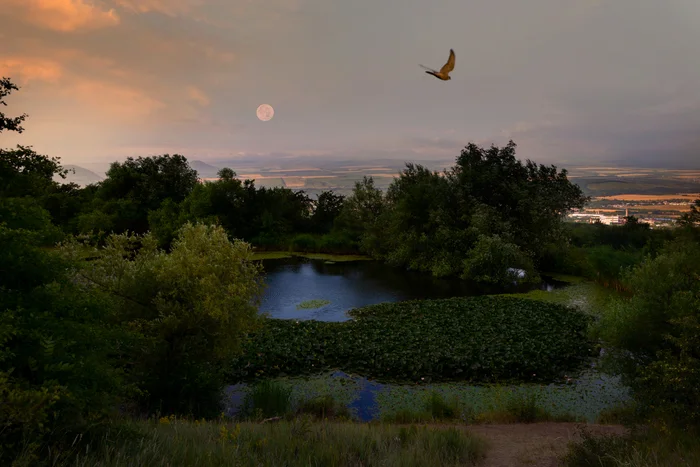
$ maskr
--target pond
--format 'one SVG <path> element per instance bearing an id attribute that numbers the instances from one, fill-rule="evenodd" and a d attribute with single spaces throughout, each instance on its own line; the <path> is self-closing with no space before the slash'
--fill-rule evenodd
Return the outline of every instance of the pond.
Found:
<path id="1" fill-rule="evenodd" d="M 431 299 L 499 293 L 526 292 L 530 290 L 546 290 L 565 301 L 584 308 L 592 306 L 593 292 L 587 284 L 572 285 L 546 277 L 540 284 L 502 288 L 479 287 L 459 279 L 436 279 L 427 274 L 393 268 L 376 261 L 364 261 L 330 262 L 299 257 L 263 260 L 267 286 L 260 309 L 274 318 L 328 321 L 344 321 L 349 319 L 346 313 L 349 309 L 385 302 L 419 299 Z M 318 395 L 329 394 L 351 410 L 359 420 L 365 421 L 380 418 L 406 408 L 415 409 L 421 407 L 428 392 L 434 390 L 446 396 L 457 396 L 480 414 L 501 403 L 507 393 L 536 394 L 540 405 L 554 415 L 567 413 L 594 422 L 601 412 L 629 401 L 629 389 L 623 385 L 618 377 L 603 374 L 598 371 L 594 363 L 592 367 L 567 381 L 553 381 L 549 384 L 497 385 L 474 385 L 464 382 L 418 385 L 381 384 L 358 375 L 348 375 L 340 371 L 306 378 L 276 378 L 291 387 L 293 400 L 298 402 Z M 245 384 L 237 384 L 226 389 L 226 412 L 232 416 L 239 412 L 245 393 L 251 388 Z M 298 307 L 306 301 L 328 301 L 315 308 Z"/>
<path id="2" fill-rule="evenodd" d="M 346 312 L 351 309 L 384 302 L 393 302 L 416 299 L 432 299 L 500 293 L 526 292 L 535 289 L 550 290 L 567 285 L 547 277 L 538 285 L 514 285 L 507 288 L 481 287 L 460 279 L 437 279 L 428 274 L 391 267 L 378 261 L 355 261 L 331 262 L 300 257 L 287 258 L 262 260 L 267 285 L 260 308 L 261 312 L 266 312 L 273 318 L 305 320 L 310 319 L 322 321 L 344 321 L 349 319 Z"/>

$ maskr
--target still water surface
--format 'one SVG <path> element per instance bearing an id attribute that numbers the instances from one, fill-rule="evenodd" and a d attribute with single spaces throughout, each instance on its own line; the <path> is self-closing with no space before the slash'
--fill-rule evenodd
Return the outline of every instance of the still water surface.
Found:
<path id="1" fill-rule="evenodd" d="M 393 268 L 376 261 L 361 261 L 329 263 L 324 261 L 296 257 L 292 258 L 263 260 L 267 284 L 260 311 L 269 313 L 272 318 L 295 319 L 313 319 L 325 321 L 343 321 L 349 319 L 346 313 L 350 309 L 373 304 L 415 299 L 428 299 L 510 292 L 523 292 L 534 289 L 550 290 L 568 285 L 545 277 L 542 283 L 528 286 L 513 286 L 506 289 L 478 287 L 458 279 L 436 279 L 427 274 Z M 568 413 L 594 421 L 600 412 L 629 400 L 628 388 L 624 387 L 617 377 L 600 374 L 594 367 L 566 384 L 557 381 L 545 386 L 534 385 L 487 387 L 460 383 L 429 385 L 424 387 L 383 384 L 368 380 L 360 375 L 347 375 L 340 371 L 307 379 L 294 377 L 294 400 L 301 400 L 321 394 L 331 393 L 338 401 L 342 401 L 360 420 L 367 421 L 400 408 L 417 409 L 422 403 L 421 393 L 430 390 L 457 395 L 478 411 L 486 410 L 488 405 L 504 390 L 534 392 L 551 413 Z M 238 413 L 248 388 L 246 384 L 237 384 L 226 389 L 226 411 L 230 416 Z M 298 309 L 296 305 L 309 300 L 329 300 L 330 304 L 314 309 Z"/>
<path id="2" fill-rule="evenodd" d="M 377 261 L 352 261 L 332 263 L 298 257 L 263 260 L 267 285 L 260 308 L 261 312 L 268 312 L 270 317 L 286 319 L 313 319 L 321 321 L 344 321 L 349 319 L 346 312 L 351 309 L 384 302 L 393 302 L 416 299 L 431 299 L 481 295 L 490 293 L 523 292 L 534 289 L 552 289 L 566 284 L 546 278 L 541 284 L 521 286 L 515 285 L 509 288 L 481 287 L 459 279 L 437 279 L 428 274 L 391 267 Z M 329 304 L 313 309 L 299 309 L 297 305 L 310 300 L 329 300 Z"/>

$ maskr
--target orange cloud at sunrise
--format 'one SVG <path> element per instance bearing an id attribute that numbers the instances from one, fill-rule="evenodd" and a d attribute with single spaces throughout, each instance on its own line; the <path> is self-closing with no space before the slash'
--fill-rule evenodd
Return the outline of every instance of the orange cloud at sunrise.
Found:
<path id="1" fill-rule="evenodd" d="M 346 0 L 0 0 L 0 76 L 7 76 L 21 88 L 8 99 L 9 115 L 29 114 L 22 136 L 3 134 L 3 145 L 29 144 L 68 163 L 97 158 L 112 162 L 116 157 L 180 151 L 189 158 L 205 160 L 219 155 L 317 155 L 321 157 L 411 157 L 448 159 L 469 141 L 505 143 L 511 136 L 519 146 L 518 155 L 541 161 L 602 159 L 654 160 L 660 152 L 680 163 L 697 157 L 697 130 L 700 126 L 700 101 L 697 96 L 700 62 L 693 48 L 700 40 L 696 1 L 649 2 L 648 8 L 636 9 L 638 0 L 520 0 L 448 2 L 438 8 L 429 2 Z M 434 82 L 417 64 L 439 66 L 452 47 L 458 60 L 451 83 Z M 271 123 L 260 126 L 254 111 L 264 101 L 280 111 Z"/>
<path id="2" fill-rule="evenodd" d="M 203 107 L 210 105 L 210 100 L 208 96 L 200 89 L 190 85 L 187 89 L 188 93 L 188 97 L 199 105 Z"/>
<path id="3" fill-rule="evenodd" d="M 56 83 L 62 75 L 62 70 L 60 65 L 54 61 L 40 58 L 20 57 L 8 57 L 6 58 L 0 58 L 0 76 L 9 76 L 13 77 L 16 84 L 20 85 L 24 85 L 33 80 Z"/>
<path id="4" fill-rule="evenodd" d="M 204 0 L 116 0 L 117 5 L 131 12 L 141 13 L 156 12 L 171 16 L 176 16 L 188 13 L 195 7 L 203 4 Z"/>
<path id="5" fill-rule="evenodd" d="M 31 24 L 54 31 L 67 32 L 96 29 L 119 25 L 120 19 L 114 9 L 104 9 L 86 0 L 3 0 L 9 7 Z"/>
<path id="6" fill-rule="evenodd" d="M 75 98 L 83 102 L 93 109 L 100 109 L 112 117 L 126 121 L 148 117 L 165 108 L 167 105 L 137 88 L 100 81 L 95 81 L 84 79 L 64 91 L 64 95 Z"/>
<path id="7" fill-rule="evenodd" d="M 119 78 L 128 77 L 128 73 L 115 67 L 115 64 L 106 59 L 87 57 L 75 50 L 63 50 L 56 53 L 54 60 L 33 56 L 0 58 L 0 76 L 11 76 L 21 86 L 30 86 L 37 90 L 51 90 L 52 97 L 66 99 L 89 109 L 98 110 L 103 115 L 114 119 L 127 121 L 152 115 L 157 111 L 165 108 L 165 104 L 137 87 L 130 86 L 119 82 Z M 75 72 L 77 62 L 83 66 L 104 68 L 107 75 L 113 75 L 113 79 L 96 79 Z"/>

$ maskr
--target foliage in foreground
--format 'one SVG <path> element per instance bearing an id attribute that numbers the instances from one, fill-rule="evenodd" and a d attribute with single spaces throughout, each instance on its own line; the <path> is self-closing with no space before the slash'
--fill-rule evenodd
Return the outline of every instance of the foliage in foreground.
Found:
<path id="1" fill-rule="evenodd" d="M 648 419 L 665 418 L 670 424 L 679 426 L 700 424 L 700 244 L 690 241 L 680 241 L 669 244 L 656 258 L 649 258 L 626 274 L 626 281 L 633 296 L 615 301 L 599 323 L 599 334 L 615 349 L 609 353 L 611 362 L 625 375 L 635 394 L 641 415 Z"/>
<path id="2" fill-rule="evenodd" d="M 266 320 L 263 328 L 245 344 L 244 354 L 233 361 L 230 375 L 234 381 L 274 376 L 311 374 L 335 368 L 382 380 L 405 381 L 471 380 L 477 382 L 513 380 L 530 381 L 551 380 L 576 370 L 588 359 L 592 348 L 586 333 L 590 318 L 582 312 L 556 304 L 506 297 L 471 297 L 379 304 L 351 311 L 355 319 L 341 323 L 310 321 Z"/>
<path id="3" fill-rule="evenodd" d="M 700 446 L 697 442 L 697 433 L 676 431 L 664 432 L 653 428 L 646 432 L 636 432 L 626 436 L 614 435 L 593 435 L 583 428 L 580 441 L 570 443 L 568 451 L 562 458 L 562 464 L 566 467 L 586 467 L 590 466 L 609 467 L 694 467 L 700 465 Z"/>
<path id="4" fill-rule="evenodd" d="M 436 465 L 453 466 L 476 465 L 486 454 L 486 442 L 465 430 L 453 428 L 412 427 L 322 422 L 312 423 L 309 418 L 303 417 L 294 421 L 265 424 L 244 423 L 240 424 L 194 423 L 164 418 L 156 427 L 151 422 L 136 425 L 146 436 L 140 441 L 114 443 L 119 435 L 105 437 L 101 443 L 78 455 L 73 467 L 106 467 L 123 465 L 153 467 L 178 465 L 183 466 L 306 466 L 310 465 L 341 466 L 373 465 L 392 466 L 415 466 Z"/>
<path id="5" fill-rule="evenodd" d="M 84 293 L 81 287 L 73 282 L 67 272 L 72 264 L 43 249 L 61 237 L 61 232 L 51 222 L 51 214 L 38 202 L 58 186 L 51 177 L 63 174 L 57 160 L 36 154 L 29 148 L 18 146 L 17 150 L 0 150 L 0 465 L 38 465 L 47 452 L 67 445 L 79 434 L 88 431 L 95 432 L 112 414 L 120 395 L 127 393 L 121 373 L 115 365 L 117 342 L 125 339 L 125 334 L 108 322 L 108 307 L 96 296 Z M 0 111 L 0 133 L 6 130 L 22 132 L 21 124 L 26 115 L 10 118 Z M 6 105 L 4 98 L 18 88 L 5 77 L 0 82 L 0 106 Z"/>
<path id="6" fill-rule="evenodd" d="M 256 302 L 261 292 L 260 265 L 251 259 L 250 245 L 240 241 L 230 242 L 222 227 L 186 224 L 179 231 L 170 254 L 158 249 L 156 240 L 152 236 L 114 235 L 107 238 L 106 247 L 94 251 L 95 259 L 86 263 L 76 273 L 81 280 L 108 296 L 116 309 L 115 313 L 120 322 L 142 336 L 141 344 L 127 351 L 132 363 L 130 373 L 144 393 L 144 409 L 166 413 L 217 414 L 219 406 L 223 365 L 239 350 L 241 336 L 254 327 L 258 318 Z M 67 254 L 80 255 L 79 243 L 74 242 L 64 248 Z"/>
<path id="7" fill-rule="evenodd" d="M 36 465 L 46 448 L 72 442 L 76 435 L 99 427 L 112 415 L 120 396 L 125 395 L 128 388 L 116 364 L 117 342 L 128 342 L 128 334 L 109 322 L 109 308 L 99 297 L 85 292 L 66 272 L 72 264 L 41 248 L 43 232 L 8 228 L 0 222 L 0 464 L 7 465 L 15 459 L 20 464 Z"/>

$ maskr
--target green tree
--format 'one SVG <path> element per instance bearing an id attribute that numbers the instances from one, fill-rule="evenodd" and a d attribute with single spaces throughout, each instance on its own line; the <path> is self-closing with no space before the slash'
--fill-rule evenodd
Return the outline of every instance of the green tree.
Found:
<path id="1" fill-rule="evenodd" d="M 420 165 L 407 163 L 399 178 L 391 184 L 386 194 L 386 205 L 382 225 L 385 238 L 382 246 L 388 250 L 387 258 L 390 263 L 421 271 L 431 272 L 436 276 L 441 276 L 459 273 L 461 266 L 460 253 L 465 254 L 470 244 L 463 241 L 465 235 L 457 230 L 456 194 L 449 180 L 437 172 L 433 172 Z"/>
<path id="2" fill-rule="evenodd" d="M 537 282 L 540 278 L 536 272 L 532 259 L 515 244 L 504 241 L 497 235 L 490 236 L 482 235 L 467 255 L 463 262 L 463 271 L 461 276 L 465 279 L 469 279 L 483 283 L 489 283 L 503 286 L 511 284 L 515 281 L 522 282 Z M 521 269 L 524 273 L 524 277 L 520 279 L 517 269 Z"/>
<path id="3" fill-rule="evenodd" d="M 4 113 L 0 111 L 0 132 L 7 130 L 22 133 L 24 129 L 20 124 L 26 119 L 27 115 L 23 114 L 17 117 L 6 117 Z M 0 81 L 0 105 L 7 106 L 4 98 L 11 94 L 13 90 L 20 90 L 8 77 L 3 77 Z"/>
<path id="4" fill-rule="evenodd" d="M 248 199 L 249 205 L 245 211 L 249 213 L 253 212 L 252 219 L 252 226 L 254 230 L 254 236 L 250 239 L 254 243 L 264 245 L 280 246 L 293 234 L 311 231 L 311 217 L 313 208 L 312 201 L 304 191 L 294 191 L 287 188 L 262 188 L 256 189 L 252 198 Z"/>
<path id="5" fill-rule="evenodd" d="M 61 166 L 58 158 L 51 158 L 36 153 L 31 147 L 18 146 L 13 150 L 0 149 L 0 197 L 14 197 L 31 196 L 37 198 L 41 198 L 51 191 L 56 189 L 59 185 L 52 178 L 57 174 L 64 177 L 66 172 Z"/>
<path id="6" fill-rule="evenodd" d="M 39 202 L 58 187 L 52 176 L 64 174 L 57 160 L 37 154 L 28 147 L 19 146 L 16 150 L 0 150 L 0 465 L 49 465 L 55 453 L 75 442 L 77 435 L 89 437 L 98 427 L 107 422 L 122 396 L 127 393 L 118 364 L 117 342 L 128 342 L 128 334 L 109 323 L 109 307 L 96 296 L 74 281 L 70 272 L 75 265 L 43 247 L 55 244 L 61 233 L 51 222 L 51 216 Z M 0 130 L 20 131 L 24 116 L 9 120 L 0 113 Z M 4 77 L 0 82 L 0 99 L 15 87 Z"/>
<path id="7" fill-rule="evenodd" d="M 511 142 L 504 148 L 494 146 L 486 150 L 470 142 L 457 159 L 456 165 L 442 174 L 411 164 L 391 183 L 385 198 L 368 178 L 357 184 L 336 223 L 360 241 L 363 251 L 396 265 L 431 272 L 437 276 L 472 274 L 484 280 L 489 277 L 501 283 L 505 272 L 483 274 L 475 268 L 486 263 L 476 260 L 472 250 L 480 241 L 485 253 L 497 238 L 510 253 L 502 258 L 519 262 L 528 270 L 531 264 L 538 265 L 554 250 L 564 248 L 568 240 L 563 218 L 571 209 L 583 206 L 587 200 L 579 187 L 568 180 L 566 170 L 559 170 L 554 166 L 538 165 L 529 160 L 523 163 L 515 158 L 515 143 Z M 463 265 L 465 258 L 470 263 L 468 268 Z M 505 268 L 518 268 L 515 263 Z"/>
<path id="8" fill-rule="evenodd" d="M 48 211 L 54 224 L 63 227 L 66 232 L 74 232 L 76 217 L 89 205 L 88 190 L 82 190 L 75 184 L 59 184 L 54 179 L 56 175 L 63 179 L 68 171 L 61 167 L 59 158 L 50 157 L 36 153 L 31 147 L 18 145 L 15 149 L 0 149 L 0 198 L 8 199 L 15 198 L 31 198 L 31 202 L 27 200 L 22 201 L 16 200 L 12 202 L 16 206 L 20 203 L 31 203 L 34 207 L 30 207 L 28 212 L 15 211 L 14 227 L 21 227 L 16 222 L 21 218 L 29 222 L 35 207 L 40 207 Z M 5 130 L 22 132 L 20 124 L 27 115 L 10 120 L 0 113 L 0 132 Z M 0 96 L 4 97 L 13 89 L 19 89 L 4 77 L 0 82 Z M 2 104 L 6 105 L 3 99 Z"/>
<path id="9" fill-rule="evenodd" d="M 251 234 L 251 219 L 245 209 L 251 196 L 250 183 L 246 184 L 236 178 L 236 172 L 229 168 L 223 168 L 218 173 L 219 179 L 215 181 L 206 181 L 196 187 L 182 204 L 182 214 L 179 221 L 181 226 L 187 220 L 207 222 L 214 222 L 222 226 L 227 232 L 231 238 L 244 238 L 248 239 Z"/>
<path id="10" fill-rule="evenodd" d="M 253 180 L 240 181 L 232 169 L 225 168 L 220 171 L 218 180 L 198 185 L 181 205 L 182 212 L 180 222 L 188 220 L 195 221 L 213 222 L 222 226 L 228 233 L 230 237 L 244 239 L 256 245 L 280 247 L 293 234 L 311 231 L 312 201 L 303 191 L 296 192 L 287 188 L 256 188 Z"/>
<path id="11" fill-rule="evenodd" d="M 578 186 L 569 182 L 566 169 L 560 171 L 554 166 L 539 165 L 529 160 L 524 164 L 515 158 L 515 143 L 511 141 L 504 147 L 491 146 L 488 150 L 471 143 L 463 150 L 450 174 L 460 195 L 460 207 L 464 215 L 469 215 L 480 205 L 488 206 L 498 218 L 503 230 L 511 235 L 514 242 L 524 251 L 532 253 L 536 261 L 542 256 L 548 245 L 565 241 L 563 223 L 563 218 L 571 209 L 583 207 L 587 200 Z M 502 232 L 489 232 L 494 235 Z"/>
<path id="12" fill-rule="evenodd" d="M 381 190 L 375 187 L 373 178 L 364 176 L 362 181 L 356 182 L 351 196 L 346 199 L 340 214 L 336 219 L 334 228 L 346 234 L 354 241 L 359 243 L 361 251 L 376 256 L 381 256 L 383 252 L 381 245 L 381 220 L 386 208 L 386 201 Z"/>
<path id="13" fill-rule="evenodd" d="M 338 195 L 331 191 L 324 191 L 319 195 L 317 200 L 314 204 L 314 209 L 311 221 L 314 227 L 315 233 L 326 233 L 331 231 L 333 227 L 335 219 L 340 215 L 346 198 L 342 195 Z"/>
<path id="14" fill-rule="evenodd" d="M 700 385 L 700 341 L 697 333 L 700 320 L 700 243 L 683 237 L 670 243 L 654 258 L 649 257 L 640 264 L 628 271 L 624 277 L 631 296 L 614 301 L 599 323 L 597 331 L 610 347 L 608 361 L 616 370 L 621 371 L 634 391 L 643 414 L 652 418 L 659 415 L 681 425 L 685 423 L 697 425 L 700 421 L 700 402 L 697 389 Z"/>
<path id="15" fill-rule="evenodd" d="M 681 215 L 678 221 L 678 225 L 685 226 L 696 227 L 700 226 L 700 199 L 696 199 L 694 203 L 691 207 L 689 211 L 682 214 Z"/>
<path id="16" fill-rule="evenodd" d="M 47 230 L 53 228 L 46 215 L 38 218 L 34 231 L 8 228 L 5 223 L 0 224 L 0 465 L 43 465 L 51 460 L 50 454 L 70 446 L 79 434 L 89 436 L 109 421 L 122 397 L 128 395 L 119 366 L 117 344 L 128 342 L 128 334 L 110 324 L 109 306 L 93 293 L 73 281 L 70 272 L 75 265 L 42 248 L 44 234 L 38 223 L 42 219 Z"/>
<path id="17" fill-rule="evenodd" d="M 221 399 L 225 366 L 240 348 L 241 338 L 254 327 L 258 319 L 257 304 L 262 289 L 261 266 L 253 260 L 250 245 L 238 240 L 231 242 L 222 227 L 187 223 L 180 229 L 169 254 L 157 248 L 157 241 L 152 235 L 114 234 L 107 238 L 106 246 L 97 251 L 98 258 L 86 264 L 79 276 L 108 295 L 116 303 L 118 319 L 145 337 L 141 348 L 131 349 L 132 376 L 144 393 L 143 408 L 152 411 L 209 416 L 217 415 Z M 68 251 L 78 254 L 74 242 Z"/>
<path id="18" fill-rule="evenodd" d="M 35 240 L 43 246 L 51 246 L 56 244 L 63 236 L 61 230 L 51 223 L 51 218 L 50 213 L 40 206 L 36 200 L 30 197 L 14 198 L 4 198 L 0 197 L 0 223 L 10 229 L 20 229 L 34 232 Z"/>
<path id="19" fill-rule="evenodd" d="M 197 172 L 189 166 L 186 157 L 166 154 L 161 156 L 129 158 L 122 163 L 117 162 L 113 163 L 107 173 L 107 178 L 100 183 L 96 195 L 96 208 L 112 217 L 112 224 L 117 233 L 130 231 L 142 234 L 149 230 L 148 213 L 157 210 L 167 198 L 179 204 L 188 196 L 198 183 Z"/>
<path id="20" fill-rule="evenodd" d="M 148 220 L 151 232 L 157 240 L 159 247 L 169 249 L 181 226 L 185 224 L 185 216 L 180 206 L 170 199 L 166 199 L 157 210 L 149 211 Z"/>

